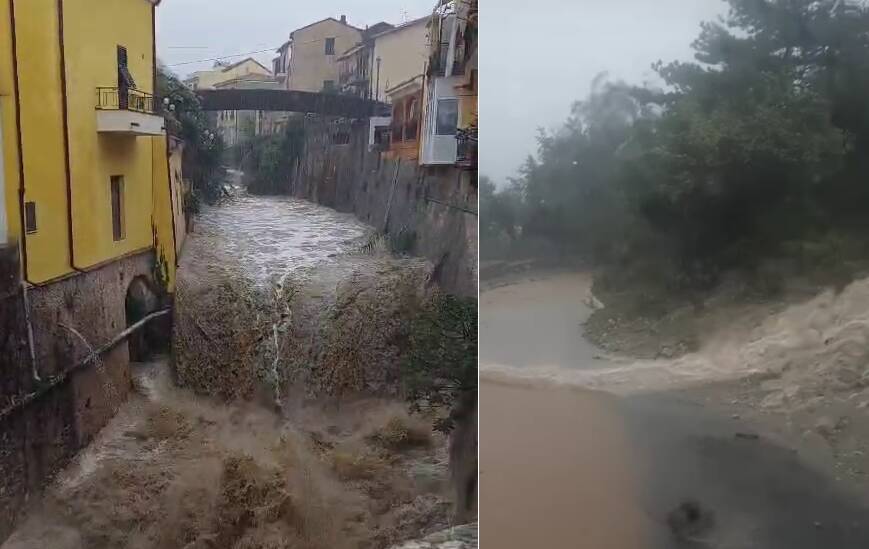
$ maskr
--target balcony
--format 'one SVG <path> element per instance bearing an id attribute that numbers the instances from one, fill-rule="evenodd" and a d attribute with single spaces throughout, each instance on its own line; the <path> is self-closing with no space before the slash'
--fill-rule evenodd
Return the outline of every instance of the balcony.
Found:
<path id="1" fill-rule="evenodd" d="M 457 146 L 456 165 L 461 168 L 468 169 L 477 169 L 477 150 L 478 140 L 476 126 L 463 129 L 458 129 L 456 134 Z"/>
<path id="2" fill-rule="evenodd" d="M 96 89 L 97 94 L 96 103 L 97 129 L 98 133 L 109 133 L 142 136 L 157 136 L 165 134 L 165 122 L 162 116 L 155 114 L 154 107 L 154 99 L 152 95 L 139 90 L 133 89 L 122 90 L 118 88 L 100 87 Z"/>

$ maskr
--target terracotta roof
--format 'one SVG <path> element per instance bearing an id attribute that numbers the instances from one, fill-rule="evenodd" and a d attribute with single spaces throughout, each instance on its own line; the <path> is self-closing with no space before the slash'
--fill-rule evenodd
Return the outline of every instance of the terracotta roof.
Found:
<path id="1" fill-rule="evenodd" d="M 422 17 L 412 20 L 379 33 L 373 35 L 372 38 L 375 39 L 381 36 L 405 29 L 412 26 L 428 21 L 431 17 L 430 14 Z"/>
<path id="2" fill-rule="evenodd" d="M 251 61 L 255 63 L 270 73 L 271 73 L 271 70 L 258 61 L 251 57 L 247 57 L 247 58 L 222 68 L 222 71 L 225 72 L 234 68 L 246 62 Z"/>
<path id="3" fill-rule="evenodd" d="M 295 33 L 313 26 L 330 20 L 361 32 L 364 30 L 344 22 L 344 23 L 333 17 L 327 17 L 304 26 L 294 30 L 290 34 L 291 40 L 294 33 Z"/>
<path id="4" fill-rule="evenodd" d="M 397 92 L 404 91 L 407 89 L 413 89 L 418 84 L 421 88 L 422 83 L 422 79 L 423 75 L 420 74 L 393 86 L 391 88 L 384 90 L 384 94 L 391 95 Z"/>
<path id="5" fill-rule="evenodd" d="M 396 27 L 389 23 L 382 21 L 368 27 L 363 31 L 363 35 L 367 38 L 372 37 L 389 30 L 390 30 Z"/>

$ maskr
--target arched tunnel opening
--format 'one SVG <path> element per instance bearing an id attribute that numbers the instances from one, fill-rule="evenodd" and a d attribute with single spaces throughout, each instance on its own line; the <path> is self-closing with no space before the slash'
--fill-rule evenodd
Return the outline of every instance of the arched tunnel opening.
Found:
<path id="1" fill-rule="evenodd" d="M 169 339 L 167 324 L 162 321 L 166 316 L 152 321 L 130 334 L 127 340 L 130 362 L 143 362 L 152 359 L 155 354 L 167 352 Z M 126 324 L 128 328 L 132 326 L 149 314 L 160 308 L 160 299 L 147 276 L 138 276 L 132 280 L 128 288 L 125 300 L 125 310 Z"/>

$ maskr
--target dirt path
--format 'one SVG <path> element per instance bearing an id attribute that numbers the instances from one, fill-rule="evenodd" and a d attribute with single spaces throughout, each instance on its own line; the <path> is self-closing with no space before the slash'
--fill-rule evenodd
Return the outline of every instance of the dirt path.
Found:
<path id="1" fill-rule="evenodd" d="M 788 438 L 782 433 L 787 421 L 767 413 L 764 421 L 750 413 L 756 403 L 736 396 L 747 375 L 758 389 L 757 372 L 739 361 L 720 359 L 746 353 L 743 346 L 728 347 L 723 337 L 703 353 L 676 360 L 641 361 L 603 356 L 582 342 L 580 323 L 590 310 L 582 305 L 589 280 L 579 275 L 542 274 L 482 293 L 485 329 L 481 327 L 481 538 L 497 537 L 504 548 L 533 546 L 564 547 L 589 546 L 623 548 L 717 547 L 805 549 L 821 547 L 858 548 L 869 545 L 869 513 L 854 494 L 855 480 L 837 473 L 833 456 L 821 457 L 804 437 Z M 822 436 L 825 445 L 851 428 L 833 423 Z M 486 319 L 486 304 L 506 318 L 496 322 Z M 688 518 L 697 509 L 697 521 Z"/>

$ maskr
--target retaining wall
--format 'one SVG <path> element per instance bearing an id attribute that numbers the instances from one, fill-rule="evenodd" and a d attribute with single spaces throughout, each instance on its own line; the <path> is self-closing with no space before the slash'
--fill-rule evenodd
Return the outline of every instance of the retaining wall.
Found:
<path id="1" fill-rule="evenodd" d="M 129 355 L 125 341 L 102 356 L 99 362 L 79 370 L 28 404 L 15 407 L 15 402 L 38 389 L 50 377 L 63 372 L 90 354 L 91 350 L 105 344 L 126 328 L 125 299 L 130 282 L 138 276 L 151 281 L 155 258 L 152 251 L 126 257 L 88 272 L 79 274 L 42 286 L 28 288 L 27 296 L 33 333 L 34 361 L 30 357 L 23 291 L 17 246 L 0 247 L 0 410 L 6 410 L 0 420 L 0 542 L 8 536 L 30 495 L 36 493 L 107 423 L 127 396 L 130 388 Z"/>
<path id="2" fill-rule="evenodd" d="M 384 159 L 378 150 L 368 150 L 368 120 L 353 121 L 310 116 L 305 118 L 305 148 L 291 183 L 291 194 L 343 211 L 354 213 L 357 217 L 391 236 L 398 242 L 406 242 L 406 252 L 428 258 L 435 266 L 434 278 L 446 291 L 460 295 L 477 297 L 477 173 L 450 166 L 436 167 L 420 167 L 416 161 Z"/>

